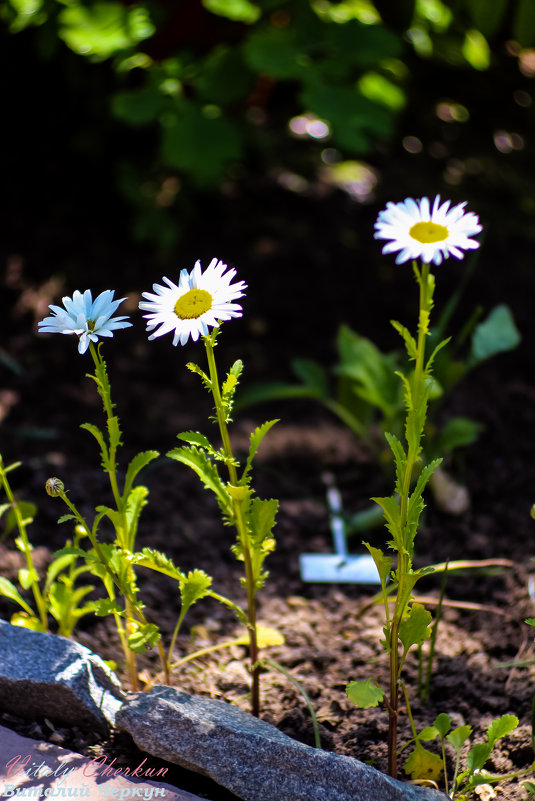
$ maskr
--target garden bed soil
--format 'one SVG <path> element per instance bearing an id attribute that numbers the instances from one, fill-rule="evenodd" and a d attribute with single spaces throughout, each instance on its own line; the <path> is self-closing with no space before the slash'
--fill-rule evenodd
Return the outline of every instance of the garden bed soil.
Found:
<path id="1" fill-rule="evenodd" d="M 446 587 L 446 601 L 438 631 L 434 667 L 427 704 L 417 700 L 417 655 L 410 655 L 404 676 L 417 729 L 431 724 L 438 713 L 448 712 L 454 725 L 471 724 L 474 742 L 481 742 L 490 720 L 507 712 L 519 716 L 520 728 L 497 746 L 487 768 L 501 774 L 524 769 L 533 762 L 531 712 L 535 676 L 533 630 L 522 621 L 535 615 L 535 602 L 531 589 L 534 522 L 529 509 L 535 497 L 535 470 L 529 433 L 535 429 L 535 391 L 501 358 L 481 368 L 461 384 L 446 412 L 474 417 L 486 427 L 477 446 L 469 449 L 449 468 L 470 493 L 470 508 L 456 517 L 439 510 L 429 492 L 424 524 L 415 544 L 417 566 L 452 560 L 510 559 L 511 567 L 450 573 Z M 324 478 L 326 470 L 333 476 L 348 514 L 368 507 L 370 497 L 391 492 L 384 476 L 363 445 L 323 409 L 302 401 L 284 406 L 284 419 L 267 435 L 258 457 L 254 483 L 259 496 L 280 498 L 276 550 L 268 559 L 269 579 L 259 594 L 259 620 L 284 635 L 284 644 L 265 651 L 301 683 L 317 711 L 323 747 L 358 758 L 386 771 L 387 716 L 382 709 L 357 710 L 346 696 L 347 681 L 370 677 L 387 687 L 387 660 L 378 643 L 382 636 L 382 607 L 370 604 L 376 587 L 302 583 L 298 557 L 303 553 L 332 551 Z M 19 402 L 13 405 L 10 447 L 20 442 L 28 456 L 12 478 L 20 497 L 36 499 L 40 510 L 31 531 L 37 564 L 44 569 L 67 535 L 66 525 L 56 526 L 62 503 L 43 494 L 45 480 L 53 474 L 63 478 L 73 500 L 88 514 L 93 503 L 107 502 L 106 480 L 97 468 L 92 439 L 76 427 L 84 419 L 98 422 L 99 408 L 89 379 L 71 373 L 57 378 L 49 396 L 43 396 L 38 419 L 27 387 L 19 387 Z M 184 570 L 200 567 L 212 575 L 217 592 L 244 602 L 239 566 L 230 552 L 234 532 L 220 525 L 216 503 L 184 466 L 164 459 L 143 475 L 151 496 L 139 530 L 138 545 L 161 549 Z M 118 357 L 114 365 L 114 397 L 118 401 L 126 442 L 123 462 L 138 448 L 154 447 L 151 435 L 156 430 L 162 452 L 174 446 L 176 432 L 206 426 L 201 388 L 193 381 L 185 381 L 178 406 L 176 388 L 164 385 L 152 374 L 146 344 L 137 344 L 138 366 Z M 186 664 L 173 676 L 176 687 L 249 708 L 246 648 L 232 644 Z M 25 720 L 22 704 L 20 718 L 2 713 L 0 723 L 36 739 L 49 739 L 88 756 L 104 754 L 122 764 L 132 764 L 137 758 L 135 746 L 126 734 L 112 733 L 106 740 L 95 733 L 68 728 L 55 721 Z M 313 727 L 304 700 L 290 680 L 270 668 L 261 679 L 261 717 L 296 739 L 313 745 Z M 177 646 L 178 656 L 227 641 L 242 633 L 232 613 L 211 601 L 201 601 L 191 612 Z M 158 622 L 168 642 L 177 615 L 177 585 L 140 569 L 140 582 L 148 616 Z M 117 662 L 119 674 L 128 688 L 111 619 L 86 618 L 77 632 L 78 639 L 101 656 Z M 173 766 L 165 780 L 211 799 L 232 798 L 207 780 Z M 235 446 L 244 450 L 250 430 L 267 416 L 282 416 L 278 405 L 248 409 L 232 427 Z M 23 562 L 10 541 L 0 545 L 1 574 L 13 579 Z M 496 791 L 501 801 L 519 801 L 527 796 L 520 781 L 501 784 Z M 431 599 L 431 611 L 440 592 L 440 579 L 431 577 L 419 582 L 418 593 Z M 398 721 L 401 745 L 412 737 L 404 704 Z M 140 658 L 141 675 L 153 677 L 158 665 L 151 655 Z M 45 416 L 49 440 L 26 436 Z M 376 547 L 384 543 L 384 532 L 380 527 L 365 536 Z M 14 607 L 0 598 L 0 615 L 8 620 Z M 350 542 L 352 552 L 363 552 L 358 535 Z"/>

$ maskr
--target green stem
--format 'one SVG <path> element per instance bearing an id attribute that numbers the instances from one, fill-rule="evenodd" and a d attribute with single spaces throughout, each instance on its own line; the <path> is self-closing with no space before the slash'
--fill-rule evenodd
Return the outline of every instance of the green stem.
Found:
<path id="1" fill-rule="evenodd" d="M 249 648 L 251 672 L 251 698 L 252 714 L 258 717 L 260 706 L 259 676 L 257 634 L 255 581 L 248 536 L 240 501 L 231 496 L 235 522 L 244 558 L 245 576 L 247 595 L 247 610 L 249 634 Z M 212 394 L 214 399 L 216 414 L 229 474 L 230 484 L 234 486 L 238 486 L 238 476 L 232 451 L 227 423 L 227 418 L 222 399 L 214 353 L 213 337 L 207 336 L 203 338 L 207 356 Z"/>
<path id="2" fill-rule="evenodd" d="M 42 595 L 36 576 L 38 575 L 33 562 L 32 549 L 26 530 L 26 525 L 12 491 L 7 476 L 2 457 L 0 454 L 0 475 L 3 488 L 14 514 L 22 545 L 28 570 L 31 577 L 31 582 L 32 592 L 41 622 L 43 632 L 48 632 L 48 626 L 47 607 Z"/>
<path id="3" fill-rule="evenodd" d="M 407 603 L 407 595 L 406 578 L 411 570 L 412 566 L 406 535 L 407 530 L 409 497 L 416 465 L 420 452 L 421 432 L 417 442 L 408 441 L 407 459 L 401 485 L 400 502 L 400 530 L 403 541 L 402 546 L 398 553 L 397 577 L 398 585 L 398 592 L 389 635 L 390 671 L 389 729 L 388 740 L 388 766 L 391 777 L 397 778 L 397 733 L 399 686 L 399 673 L 400 669 L 398 648 L 399 630 Z M 425 390 L 425 378 L 424 374 L 426 337 L 428 332 L 430 306 L 429 289 L 429 264 L 422 264 L 421 274 L 415 261 L 414 270 L 419 287 L 419 309 L 415 367 L 411 382 L 412 403 L 407 413 L 409 419 L 414 409 L 418 408 L 422 394 Z"/>
<path id="4" fill-rule="evenodd" d="M 124 515 L 124 502 L 118 486 L 116 471 L 116 449 L 110 442 L 109 447 L 107 472 L 109 476 L 110 484 L 116 505 L 119 512 Z M 109 432 L 109 422 L 113 416 L 113 405 L 111 399 L 111 393 L 108 387 L 97 381 L 97 386 L 102 399 L 106 416 Z M 106 370 L 104 361 L 95 347 L 90 341 L 90 351 L 95 364 L 96 372 L 95 378 L 98 379 L 98 375 L 101 370 Z M 126 528 L 124 533 L 126 534 Z"/>

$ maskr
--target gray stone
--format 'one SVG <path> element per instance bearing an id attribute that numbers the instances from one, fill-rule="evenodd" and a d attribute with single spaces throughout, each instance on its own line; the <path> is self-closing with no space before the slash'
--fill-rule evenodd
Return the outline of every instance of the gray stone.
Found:
<path id="1" fill-rule="evenodd" d="M 22 717 L 44 716 L 53 721 L 94 728 L 105 732 L 115 721 L 115 716 L 124 699 L 119 680 L 98 656 L 85 647 L 63 637 L 37 632 L 10 624 L 0 619 L 0 708 Z"/>
<path id="2" fill-rule="evenodd" d="M 192 696 L 169 687 L 157 686 L 147 693 L 131 694 L 117 715 L 116 726 L 130 734 L 139 748 L 153 755 L 208 776 L 246 801 L 445 801 L 446 796 L 437 791 L 400 782 L 355 759 L 316 749 L 293 740 L 272 726 L 222 701 Z"/>

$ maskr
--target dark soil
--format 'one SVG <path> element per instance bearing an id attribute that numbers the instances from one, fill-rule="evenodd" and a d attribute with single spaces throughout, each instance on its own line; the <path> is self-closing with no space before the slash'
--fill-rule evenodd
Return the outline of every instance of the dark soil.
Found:
<path id="1" fill-rule="evenodd" d="M 534 523 L 529 514 L 535 495 L 533 436 L 535 429 L 535 388 L 532 381 L 531 315 L 525 297 L 530 283 L 511 283 L 511 294 L 526 342 L 514 355 L 503 355 L 479 368 L 461 383 L 442 411 L 444 418 L 458 413 L 478 420 L 485 427 L 479 441 L 446 467 L 470 493 L 470 509 L 455 517 L 442 511 L 428 492 L 425 520 L 416 542 L 417 566 L 452 560 L 510 560 L 511 566 L 449 573 L 428 701 L 417 700 L 417 655 L 409 656 L 405 677 L 417 729 L 431 724 L 438 713 L 447 711 L 454 725 L 471 724 L 474 742 L 482 741 L 490 720 L 507 712 L 519 716 L 519 729 L 498 746 L 487 768 L 501 774 L 523 769 L 532 763 L 531 716 L 535 669 L 532 629 L 522 621 L 535 615 L 535 597 L 531 588 Z M 237 420 L 232 431 L 236 451 L 245 448 L 250 430 L 268 417 L 282 418 L 261 447 L 255 473 L 256 494 L 280 499 L 276 550 L 268 559 L 269 579 L 259 595 L 259 620 L 284 635 L 285 644 L 265 651 L 301 683 L 317 711 L 323 747 L 358 758 L 386 770 L 387 715 L 382 709 L 358 710 L 346 698 L 347 681 L 370 676 L 387 686 L 387 660 L 381 648 L 382 609 L 370 604 L 376 587 L 302 583 L 298 556 L 332 549 L 323 476 L 332 473 L 348 514 L 367 508 L 370 497 L 392 492 L 383 470 L 341 424 L 314 402 L 291 401 L 247 409 Z M 48 304 L 74 288 L 63 283 L 30 282 L 25 276 L 23 260 L 12 257 L 4 288 L 6 318 L 10 324 L 3 351 L 19 362 L 20 372 L 9 372 L 0 395 L 4 459 L 24 461 L 11 479 L 19 497 L 37 502 L 40 511 L 30 532 L 37 562 L 43 569 L 68 535 L 68 524 L 57 526 L 62 503 L 45 495 L 44 483 L 52 475 L 61 477 L 78 507 L 91 517 L 93 507 L 110 499 L 92 437 L 78 428 L 81 421 L 101 422 L 98 396 L 91 381 L 83 376 L 91 360 L 77 356 L 74 338 L 35 337 L 31 320 L 45 317 Z M 397 347 L 387 321 L 394 315 L 410 325 L 415 310 L 409 274 L 383 265 L 380 278 L 362 277 L 372 296 L 384 299 L 373 306 L 358 295 L 348 299 L 341 289 L 355 267 L 345 256 L 337 290 L 326 288 L 321 304 L 329 309 L 324 331 L 310 325 L 309 308 L 294 314 L 300 285 L 305 306 L 328 267 L 322 244 L 307 264 L 308 280 L 292 272 L 295 253 L 271 239 L 258 237 L 250 253 L 251 315 L 227 324 L 217 354 L 222 366 L 244 356 L 247 381 L 288 377 L 289 358 L 298 355 L 332 360 L 331 345 L 338 322 L 344 320 L 373 338 L 382 331 L 383 347 Z M 173 349 L 168 341 L 147 342 L 138 318 L 137 330 L 117 332 L 113 345 L 105 343 L 114 397 L 124 432 L 123 466 L 137 450 L 157 447 L 163 454 L 175 445 L 176 433 L 194 428 L 210 434 L 210 403 L 196 377 L 184 370 L 186 360 L 203 361 L 201 348 Z M 244 603 L 240 567 L 230 552 L 234 532 L 221 525 L 216 504 L 186 467 L 162 458 L 141 475 L 150 490 L 150 503 L 143 514 L 137 544 L 162 550 L 184 570 L 200 567 L 213 576 L 215 590 Z M 249 708 L 247 655 L 245 647 L 231 644 L 184 665 L 173 676 L 177 687 Z M 298 740 L 313 744 L 313 727 L 304 699 L 289 680 L 271 668 L 262 674 L 262 717 Z M 86 754 L 105 753 L 133 763 L 133 743 L 118 733 L 103 742 L 93 733 L 67 729 L 59 722 L 25 721 L 1 714 L 0 722 L 34 738 L 49 738 Z M 178 656 L 228 641 L 242 633 L 232 613 L 208 600 L 192 609 L 178 643 Z M 141 569 L 139 579 L 148 615 L 158 623 L 167 642 L 177 617 L 176 586 Z M 114 659 L 127 687 L 112 621 L 86 617 L 76 636 L 105 659 Z M 171 781 L 196 793 L 223 800 L 222 790 L 174 768 Z M 13 578 L 23 562 L 9 539 L 0 546 L 1 574 Z M 477 287 L 486 300 L 499 303 L 506 280 L 495 263 L 492 280 Z M 440 591 L 440 577 L 423 580 L 416 588 L 434 610 Z M 515 801 L 527 797 L 520 781 L 501 784 L 498 798 Z M 138 264 L 127 286 L 146 288 L 161 276 L 152 268 L 148 280 Z M 404 704 L 399 719 L 401 745 L 412 737 Z M 150 656 L 139 659 L 144 677 L 155 676 L 157 661 Z M 376 547 L 384 544 L 384 530 L 377 529 L 365 535 Z M 0 615 L 9 620 L 14 606 L 0 598 Z M 363 552 L 358 535 L 351 540 L 351 551 Z M 456 280 L 444 270 L 445 293 Z M 270 281 L 269 271 L 277 261 L 279 278 Z M 138 299 L 132 290 L 128 310 L 133 313 Z M 405 308 L 395 310 L 402 292 Z M 294 245 L 302 234 L 294 231 Z"/>

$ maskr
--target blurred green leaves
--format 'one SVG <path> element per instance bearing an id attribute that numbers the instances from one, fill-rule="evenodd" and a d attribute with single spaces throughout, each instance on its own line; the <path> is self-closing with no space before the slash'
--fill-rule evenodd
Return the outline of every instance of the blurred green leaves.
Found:
<path id="1" fill-rule="evenodd" d="M 324 170 L 321 153 L 326 146 L 335 152 L 335 163 L 368 157 L 395 136 L 400 115 L 426 83 L 423 76 L 436 67 L 480 73 L 494 66 L 498 45 L 515 40 L 521 49 L 535 46 L 535 3 L 531 0 L 408 0 L 396 3 L 377 0 L 202 0 L 191 17 L 188 3 L 170 4 L 153 0 L 100 2 L 88 0 L 0 0 L 0 17 L 14 34 L 33 27 L 36 57 L 61 59 L 70 50 L 86 61 L 82 79 L 90 84 L 93 62 L 109 62 L 109 79 L 100 104 L 110 110 L 111 121 L 126 137 L 129 128 L 139 129 L 139 141 L 150 142 L 151 152 L 124 152 L 116 161 L 116 182 L 140 216 L 135 225 L 136 235 L 172 240 L 173 232 L 165 233 L 163 219 L 185 202 L 186 190 L 218 186 L 223 179 L 240 173 L 234 167 L 253 164 L 296 172 Z M 306 114 L 323 121 L 326 134 L 318 138 L 310 131 L 294 137 L 288 122 Z M 146 188 L 169 179 L 176 182 L 174 194 Z M 447 102 L 450 109 L 463 108 L 458 97 L 444 97 L 436 93 L 436 105 Z"/>
<path id="2" fill-rule="evenodd" d="M 115 54 L 133 47 L 151 36 L 155 31 L 147 10 L 141 6 L 126 7 L 120 3 L 108 2 L 95 3 L 89 6 L 69 2 L 65 8 L 58 14 L 58 36 L 76 53 L 98 60 L 106 59 Z"/>

